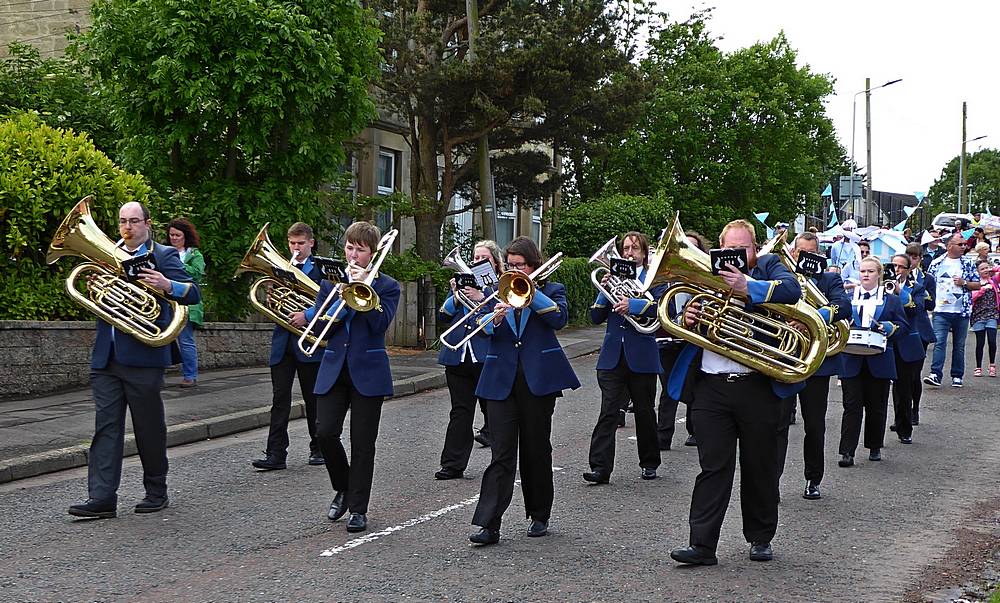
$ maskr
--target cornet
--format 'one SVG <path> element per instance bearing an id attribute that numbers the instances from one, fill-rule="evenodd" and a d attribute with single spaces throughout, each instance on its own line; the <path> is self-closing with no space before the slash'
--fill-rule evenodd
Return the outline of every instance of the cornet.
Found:
<path id="1" fill-rule="evenodd" d="M 358 312 L 367 312 L 373 310 L 383 311 L 378 296 L 371 285 L 377 277 L 379 269 L 386 256 L 390 253 L 393 243 L 398 235 L 398 230 L 392 229 L 383 235 L 374 251 L 375 259 L 368 265 L 363 280 L 347 283 L 338 283 L 318 307 L 316 313 L 298 340 L 299 349 L 306 355 L 312 356 L 326 338 L 330 330 L 346 305 Z M 320 333 L 314 333 L 314 329 L 320 321 L 326 321 Z M 340 300 L 329 315 L 327 311 L 338 296 Z M 349 267 L 358 267 L 352 262 Z"/>

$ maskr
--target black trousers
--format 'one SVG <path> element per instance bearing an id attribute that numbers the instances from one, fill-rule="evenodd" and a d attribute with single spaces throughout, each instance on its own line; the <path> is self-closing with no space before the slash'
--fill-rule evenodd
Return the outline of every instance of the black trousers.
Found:
<path id="1" fill-rule="evenodd" d="M 894 411 L 894 419 L 897 435 L 901 437 L 912 437 L 912 420 L 914 401 L 913 387 L 914 375 L 919 380 L 920 374 L 924 359 L 911 362 L 905 362 L 896 354 L 896 360 L 897 379 L 892 386 L 892 391 Z"/>
<path id="2" fill-rule="evenodd" d="M 787 452 L 790 416 L 795 412 L 796 400 L 801 406 L 801 413 L 805 435 L 803 444 L 804 470 L 805 479 L 814 485 L 819 485 L 824 475 L 825 417 L 828 406 L 830 376 L 812 376 L 806 380 L 805 388 L 796 395 L 782 401 L 784 414 L 779 428 L 778 461 L 778 479 L 783 473 Z"/>
<path id="3" fill-rule="evenodd" d="M 511 503 L 519 452 L 521 484 L 527 517 L 547 522 L 550 517 L 554 494 L 552 467 L 551 427 L 556 395 L 535 396 L 530 391 L 519 368 L 510 396 L 505 400 L 486 400 L 490 422 L 492 460 L 483 475 L 479 501 L 472 520 L 473 525 L 494 529 L 500 529 L 502 516 Z"/>
<path id="4" fill-rule="evenodd" d="M 888 379 L 878 379 L 872 376 L 867 364 L 863 362 L 859 376 L 847 379 L 841 378 L 844 410 L 839 448 L 840 454 L 854 455 L 859 442 L 862 426 L 862 418 L 864 418 L 864 447 L 872 450 L 882 448 L 884 444 L 890 383 Z"/>
<path id="5" fill-rule="evenodd" d="M 317 439 L 324 457 L 332 486 L 335 491 L 345 491 L 345 503 L 351 513 L 367 513 L 373 480 L 374 464 L 383 397 L 365 397 L 353 387 L 346 362 L 336 382 L 328 393 L 317 398 Z M 350 430 L 351 460 L 350 464 L 341 438 L 348 409 L 351 416 Z"/>
<path id="6" fill-rule="evenodd" d="M 441 455 L 440 465 L 443 469 L 462 471 L 466 469 L 473 447 L 473 426 L 477 399 L 475 392 L 482 370 L 483 364 L 466 361 L 458 365 L 445 367 L 445 374 L 451 401 L 451 407 L 444 445 Z"/>
<path id="7" fill-rule="evenodd" d="M 912 409 L 911 418 L 918 416 L 920 403 L 922 395 L 922 377 L 923 367 L 926 361 L 926 352 L 930 344 L 924 344 L 925 359 L 921 360 L 916 372 L 913 376 L 911 392 L 912 394 Z"/>
<path id="8" fill-rule="evenodd" d="M 676 416 L 678 401 L 670 397 L 667 387 L 668 380 L 674 364 L 683 346 L 679 345 L 667 345 L 659 348 L 660 361 L 663 371 L 659 376 L 661 390 L 657 412 L 657 435 L 660 449 L 669 449 L 675 432 Z M 691 408 L 690 404 L 685 404 L 686 412 L 685 426 L 688 434 L 693 436 L 694 432 L 691 416 Z"/>
<path id="9" fill-rule="evenodd" d="M 657 378 L 655 373 L 636 373 L 630 370 L 623 355 L 614 370 L 597 370 L 597 380 L 602 393 L 601 411 L 592 434 L 589 456 L 590 469 L 611 475 L 614 468 L 617 429 L 620 410 L 624 409 L 630 399 L 633 404 L 640 467 L 656 469 L 660 464 L 660 454 L 657 438 L 654 405 Z"/>
<path id="10" fill-rule="evenodd" d="M 125 431 L 125 415 L 127 407 L 131 415 L 134 435 L 143 470 L 143 483 L 147 497 L 158 502 L 167 496 L 166 478 L 168 470 L 165 415 L 161 392 L 164 381 L 164 369 L 157 367 L 141 367 L 125 366 L 112 359 L 105 369 L 91 370 L 91 385 L 95 406 L 95 429 L 88 457 L 88 498 L 115 505 L 121 478 Z"/>
<path id="11" fill-rule="evenodd" d="M 270 367 L 272 388 L 272 404 L 270 414 L 270 424 L 266 452 L 284 460 L 289 445 L 288 426 L 292 399 L 291 395 L 294 378 L 298 374 L 300 390 L 304 400 L 308 432 L 310 436 L 310 450 L 313 454 L 319 450 L 316 435 L 317 398 L 313 392 L 321 362 L 300 362 L 290 347 L 297 344 L 289 336 L 288 345 L 280 362 Z"/>
<path id="12" fill-rule="evenodd" d="M 692 495 L 689 523 L 691 544 L 715 550 L 732 492 L 738 448 L 741 473 L 740 493 L 744 536 L 748 542 L 769 543 L 775 534 L 778 520 L 777 451 L 779 421 L 785 416 L 780 399 L 773 393 L 769 380 L 758 373 L 738 382 L 727 382 L 722 378 L 702 374 L 696 387 L 692 410 L 701 471 L 697 477 Z"/>

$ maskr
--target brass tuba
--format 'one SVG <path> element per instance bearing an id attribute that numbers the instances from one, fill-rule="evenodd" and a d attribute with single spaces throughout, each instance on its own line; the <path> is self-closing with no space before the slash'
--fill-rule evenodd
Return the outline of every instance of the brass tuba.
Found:
<path id="1" fill-rule="evenodd" d="M 305 310 L 312 306 L 319 291 L 319 285 L 284 258 L 271 241 L 267 233 L 268 222 L 261 229 L 233 275 L 234 279 L 247 272 L 263 274 L 263 278 L 258 279 L 250 286 L 249 299 L 252 305 L 272 321 L 299 337 L 303 336 L 304 330 L 291 324 L 289 318 L 291 314 Z M 317 340 L 313 337 L 309 336 L 310 343 Z"/>
<path id="2" fill-rule="evenodd" d="M 782 262 L 797 278 L 802 288 L 802 299 L 815 309 L 830 305 L 829 301 L 812 281 L 805 276 L 796 272 L 796 264 L 786 243 L 787 231 L 783 231 L 761 246 L 758 255 L 776 253 Z M 843 351 L 848 342 L 851 328 L 849 320 L 839 320 L 827 326 L 828 346 L 826 356 L 831 357 Z"/>
<path id="3" fill-rule="evenodd" d="M 605 296 L 613 306 L 623 298 L 644 298 L 653 303 L 657 302 L 649 292 L 643 290 L 643 283 L 637 279 L 626 279 L 611 273 L 611 259 L 621 257 L 617 250 L 615 236 L 608 241 L 591 256 L 589 262 L 599 264 L 591 273 L 591 280 L 597 290 Z M 658 331 L 660 327 L 659 322 L 656 318 L 636 317 L 627 314 L 623 317 L 640 333 L 650 335 Z M 610 275 L 606 287 L 601 284 L 601 270 Z"/>
<path id="4" fill-rule="evenodd" d="M 689 243 L 680 224 L 678 215 L 651 255 L 650 273 L 646 280 L 647 288 L 666 282 L 673 283 L 659 300 L 658 311 L 661 326 L 670 334 L 728 358 L 779 381 L 789 383 L 802 381 L 814 373 L 823 362 L 828 346 L 826 324 L 816 311 L 800 299 L 795 305 L 777 304 L 759 304 L 753 313 L 745 309 L 746 298 L 735 294 L 722 278 L 711 273 L 709 255 Z M 683 325 L 683 313 L 676 322 L 667 314 L 676 296 L 683 294 L 691 295 L 690 301 L 701 305 L 698 321 L 694 327 Z M 787 323 L 793 320 L 805 325 L 805 334 Z"/>
<path id="5" fill-rule="evenodd" d="M 132 258 L 100 230 L 90 212 L 89 204 L 94 196 L 88 196 L 76 204 L 57 229 L 48 249 L 46 260 L 49 265 L 64 256 L 78 256 L 88 260 L 72 269 L 66 281 L 66 290 L 74 301 L 117 329 L 152 347 L 161 347 L 169 344 L 178 337 L 186 324 L 188 312 L 187 307 L 167 298 L 162 292 L 139 281 L 132 283 L 124 278 L 121 262 Z M 160 299 L 169 303 L 173 312 L 172 320 L 163 328 L 156 324 L 161 312 Z M 87 294 L 81 293 L 79 285 L 83 285 Z"/>

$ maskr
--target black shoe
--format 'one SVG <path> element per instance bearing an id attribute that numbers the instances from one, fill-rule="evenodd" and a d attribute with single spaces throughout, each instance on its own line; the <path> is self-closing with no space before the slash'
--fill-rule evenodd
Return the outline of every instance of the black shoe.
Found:
<path id="1" fill-rule="evenodd" d="M 527 530 L 527 536 L 532 537 L 541 537 L 547 535 L 547 521 L 533 519 L 530 524 Z"/>
<path id="2" fill-rule="evenodd" d="M 911 426 L 915 426 L 919 425 L 919 411 L 915 410 L 914 409 L 912 413 L 912 417 Z"/>
<path id="3" fill-rule="evenodd" d="M 153 499 L 148 496 L 134 506 L 134 512 L 139 514 L 159 512 L 167 508 L 169 503 L 168 499 L 165 495 L 162 499 L 157 498 Z"/>
<path id="4" fill-rule="evenodd" d="M 910 436 L 900 436 L 899 439 L 900 443 L 905 444 L 912 444 L 912 437 Z"/>
<path id="5" fill-rule="evenodd" d="M 436 472 L 435 471 L 434 477 L 439 480 L 445 480 L 458 479 L 463 478 L 464 472 L 459 470 L 449 469 L 443 468 Z"/>
<path id="6" fill-rule="evenodd" d="M 875 448 L 870 451 L 869 458 L 870 461 L 881 461 L 882 457 L 879 449 Z"/>
<path id="7" fill-rule="evenodd" d="M 367 528 L 367 519 L 366 514 L 356 513 L 352 513 L 346 525 L 346 530 L 351 533 L 365 531 Z"/>
<path id="8" fill-rule="evenodd" d="M 497 529 L 482 528 L 480 531 L 469 536 L 470 542 L 481 545 L 490 545 L 498 543 L 500 539 L 500 531 Z"/>
<path id="9" fill-rule="evenodd" d="M 841 467 L 849 467 L 854 465 L 854 456 L 851 454 L 842 454 L 840 459 L 837 464 Z"/>
<path id="10" fill-rule="evenodd" d="M 621 428 L 626 426 L 626 411 L 624 410 L 619 410 L 619 417 L 617 427 Z"/>
<path id="11" fill-rule="evenodd" d="M 104 503 L 88 499 L 86 502 L 69 506 L 68 513 L 73 516 L 84 518 L 101 519 L 112 518 L 116 517 L 116 504 L 112 503 Z"/>
<path id="12" fill-rule="evenodd" d="M 770 543 L 753 543 L 750 550 L 749 557 L 751 561 L 771 561 L 773 558 L 773 551 Z"/>
<path id="13" fill-rule="evenodd" d="M 328 513 L 328 517 L 331 521 L 335 521 L 341 518 L 346 513 L 347 509 L 346 505 L 344 504 L 345 496 L 345 491 L 337 491 L 330 505 Z"/>
<path id="14" fill-rule="evenodd" d="M 278 470 L 286 469 L 287 465 L 285 459 L 269 452 L 265 452 L 265 458 L 256 459 L 252 461 L 252 466 L 261 471 Z"/>
<path id="15" fill-rule="evenodd" d="M 697 446 L 697 441 L 695 436 L 693 435 L 689 435 L 685 441 L 684 445 L 687 446 Z"/>
<path id="16" fill-rule="evenodd" d="M 318 452 L 312 452 L 308 459 L 308 465 L 315 466 L 321 465 L 325 465 L 325 459 L 322 453 Z"/>
<path id="17" fill-rule="evenodd" d="M 718 560 L 714 552 L 705 547 L 697 546 L 689 546 L 671 550 L 670 557 L 679 563 L 693 565 L 717 565 Z"/>
<path id="18" fill-rule="evenodd" d="M 671 449 L 671 442 L 666 442 L 660 441 L 659 444 L 659 450 L 662 451 L 670 451 Z"/>
<path id="19" fill-rule="evenodd" d="M 893 432 L 896 432 L 897 428 L 896 424 L 894 423 L 889 426 L 889 430 Z"/>
<path id="20" fill-rule="evenodd" d="M 609 482 L 610 476 L 604 472 L 594 470 L 596 471 L 587 472 L 583 473 L 583 478 L 585 481 L 597 484 L 608 484 Z"/>
<path id="21" fill-rule="evenodd" d="M 645 480 L 650 480 L 657 478 L 656 468 L 641 468 L 641 478 Z"/>
<path id="22" fill-rule="evenodd" d="M 483 447 L 489 447 L 490 443 L 486 435 L 484 435 L 481 431 L 474 434 L 474 441 L 478 443 Z"/>
<path id="23" fill-rule="evenodd" d="M 804 499 L 811 500 L 816 500 L 821 498 L 821 493 L 817 485 L 815 485 L 811 482 L 807 482 L 804 492 L 802 496 Z"/>

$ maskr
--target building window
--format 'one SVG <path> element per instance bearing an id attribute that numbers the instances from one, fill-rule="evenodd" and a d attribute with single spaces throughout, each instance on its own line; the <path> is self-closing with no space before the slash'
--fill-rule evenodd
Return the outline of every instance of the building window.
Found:
<path id="1" fill-rule="evenodd" d="M 377 193 L 380 195 L 389 195 L 395 192 L 396 155 L 393 151 L 380 150 L 377 161 L 376 170 L 376 179 Z"/>
<path id="2" fill-rule="evenodd" d="M 541 246 L 541 232 L 542 210 L 542 205 L 545 200 L 539 200 L 537 206 L 532 208 L 531 213 L 531 232 L 530 236 L 537 245 Z"/>
<path id="3" fill-rule="evenodd" d="M 505 247 L 515 238 L 516 217 L 512 200 L 501 200 L 497 199 L 496 235 L 497 237 L 496 241 L 501 248 Z"/>

